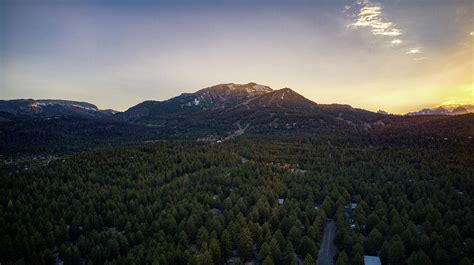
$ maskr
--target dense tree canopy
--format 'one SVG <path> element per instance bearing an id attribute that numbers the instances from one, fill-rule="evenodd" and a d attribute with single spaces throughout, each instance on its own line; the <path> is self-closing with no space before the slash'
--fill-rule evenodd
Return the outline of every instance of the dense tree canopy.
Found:
<path id="1" fill-rule="evenodd" d="M 335 138 L 302 137 L 297 139 L 276 138 L 241 139 L 210 145 L 186 141 L 175 141 L 99 150 L 62 157 L 45 166 L 16 169 L 4 167 L 1 172 L 0 203 L 0 261 L 4 264 L 51 264 L 58 258 L 67 264 L 222 264 L 229 260 L 236 262 L 255 260 L 262 264 L 296 264 L 297 260 L 312 265 L 317 258 L 326 218 L 335 219 L 337 226 L 335 241 L 338 249 L 335 259 L 336 264 L 363 264 L 363 255 L 379 255 L 385 264 L 472 264 L 474 257 L 474 190 L 472 142 L 454 142 L 438 141 L 417 143 L 417 139 L 401 141 L 365 138 Z M 357 203 L 357 208 L 349 214 L 348 203 Z"/>

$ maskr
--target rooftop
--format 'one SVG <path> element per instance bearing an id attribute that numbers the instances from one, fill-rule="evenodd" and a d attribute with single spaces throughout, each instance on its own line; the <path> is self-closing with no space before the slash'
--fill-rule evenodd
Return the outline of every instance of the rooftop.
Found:
<path id="1" fill-rule="evenodd" d="M 379 257 L 377 256 L 364 256 L 364 264 L 367 265 L 381 265 L 381 261 Z"/>

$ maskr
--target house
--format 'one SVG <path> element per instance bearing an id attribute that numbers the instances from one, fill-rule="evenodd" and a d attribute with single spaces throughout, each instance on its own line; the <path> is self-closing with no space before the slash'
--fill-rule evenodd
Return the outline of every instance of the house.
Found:
<path id="1" fill-rule="evenodd" d="M 355 212 L 356 207 L 357 209 L 358 204 L 356 203 L 349 203 L 348 205 L 344 206 L 345 210 L 344 209 L 344 214 L 346 218 L 350 218 L 350 217 L 354 216 Z"/>
<path id="2" fill-rule="evenodd" d="M 284 203 L 284 199 L 283 198 L 279 198 L 278 200 L 278 204 L 281 205 Z"/>
<path id="3" fill-rule="evenodd" d="M 379 257 L 377 256 L 364 256 L 364 265 L 381 265 L 381 261 Z"/>

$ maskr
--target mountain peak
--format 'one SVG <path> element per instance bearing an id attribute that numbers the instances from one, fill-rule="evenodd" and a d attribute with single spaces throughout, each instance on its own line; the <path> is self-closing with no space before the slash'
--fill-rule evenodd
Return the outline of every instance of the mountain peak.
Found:
<path id="1" fill-rule="evenodd" d="M 281 89 L 275 90 L 271 93 L 272 97 L 274 100 L 287 101 L 292 101 L 296 102 L 309 101 L 308 99 L 291 89 L 291 88 L 286 87 Z"/>
<path id="2" fill-rule="evenodd" d="M 243 84 L 237 84 L 233 83 L 221 84 L 210 87 L 204 90 L 221 91 L 226 91 L 235 92 L 239 93 L 244 92 L 248 94 L 259 94 L 271 92 L 273 91 L 273 89 L 267 86 L 258 84 L 254 82 L 249 82 L 251 83 Z"/>
<path id="3" fill-rule="evenodd" d="M 296 92 L 290 88 L 287 87 L 283 88 L 282 88 L 278 90 L 275 90 L 279 92 L 277 93 L 285 93 L 285 94 L 287 93 L 300 95 L 301 97 L 301 95 Z"/>
<path id="4" fill-rule="evenodd" d="M 279 91 L 286 92 L 295 92 L 290 88 L 287 87 L 279 89 Z"/>

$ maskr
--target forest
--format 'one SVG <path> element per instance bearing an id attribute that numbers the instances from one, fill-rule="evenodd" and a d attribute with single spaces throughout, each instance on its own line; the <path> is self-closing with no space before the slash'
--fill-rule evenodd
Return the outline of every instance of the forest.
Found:
<path id="1" fill-rule="evenodd" d="M 335 264 L 363 264 L 363 255 L 379 255 L 383 264 L 456 264 L 471 265 L 474 261 L 474 143 L 469 139 L 402 137 L 329 137 L 308 135 L 296 137 L 242 137 L 220 143 L 210 144 L 187 140 L 174 140 L 125 146 L 109 147 L 63 155 L 46 165 L 16 168 L 2 163 L 0 175 L 0 264 L 182 264 L 243 264 L 248 261 L 260 264 L 315 264 L 321 244 L 324 225 L 329 218 L 336 222 L 336 247 Z M 350 203 L 358 204 L 353 213 L 347 214 Z"/>

